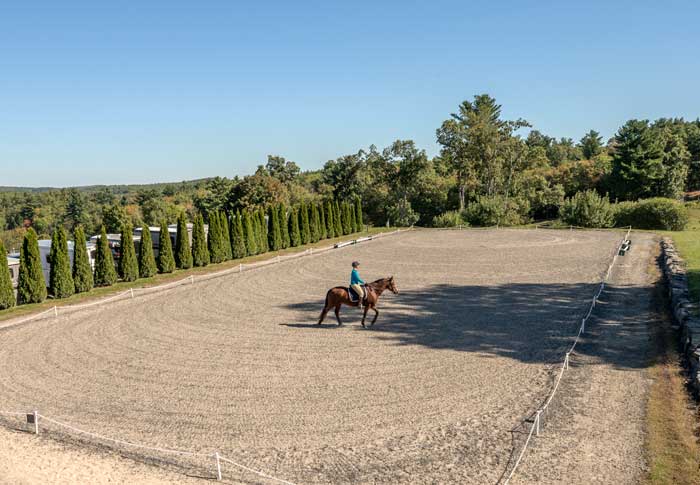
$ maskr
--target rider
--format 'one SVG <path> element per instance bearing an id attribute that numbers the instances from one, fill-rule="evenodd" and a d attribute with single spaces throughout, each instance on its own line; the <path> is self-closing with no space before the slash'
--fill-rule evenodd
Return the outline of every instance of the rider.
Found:
<path id="1" fill-rule="evenodd" d="M 366 283 L 360 278 L 358 270 L 360 264 L 357 260 L 352 263 L 352 269 L 350 281 L 350 286 L 357 294 L 359 298 L 358 304 L 361 310 L 363 307 L 363 301 L 365 297 L 365 292 L 363 286 Z"/>

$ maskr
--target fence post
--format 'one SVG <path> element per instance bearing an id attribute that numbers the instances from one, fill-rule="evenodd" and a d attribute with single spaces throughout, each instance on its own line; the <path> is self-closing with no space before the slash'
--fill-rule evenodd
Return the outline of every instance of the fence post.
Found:
<path id="1" fill-rule="evenodd" d="M 134 297 L 134 293 L 133 288 L 130 288 L 130 293 L 132 300 Z"/>
<path id="2" fill-rule="evenodd" d="M 220 461 L 220 456 L 218 452 L 215 452 L 214 456 L 215 456 L 216 465 L 217 469 L 217 480 L 220 481 L 222 480 L 221 466 Z"/>
<path id="3" fill-rule="evenodd" d="M 242 263 L 239 263 L 239 273 L 242 273 Z"/>
<path id="4" fill-rule="evenodd" d="M 538 410 L 536 414 L 535 421 L 536 431 L 536 435 L 539 436 L 540 432 L 540 420 L 541 410 Z"/>
<path id="5" fill-rule="evenodd" d="M 586 318 L 582 319 L 582 323 L 581 328 L 582 333 L 585 332 L 585 327 L 586 319 L 584 319 Z"/>
<path id="6" fill-rule="evenodd" d="M 55 318 L 58 318 L 57 307 L 58 306 L 54 306 L 54 312 Z"/>
<path id="7" fill-rule="evenodd" d="M 568 371 L 569 365 L 569 358 L 570 354 L 568 351 L 565 356 L 564 366 Z"/>
<path id="8" fill-rule="evenodd" d="M 39 433 L 39 414 L 37 410 L 34 410 L 34 418 L 35 430 L 35 434 L 38 435 Z"/>
<path id="9" fill-rule="evenodd" d="M 277 261 L 277 263 L 279 263 L 281 259 L 279 254 L 278 254 L 276 259 Z"/>
<path id="10" fill-rule="evenodd" d="M 312 246 L 309 250 L 309 254 L 312 255 L 313 253 L 313 248 Z"/>
<path id="11" fill-rule="evenodd" d="M 190 275 L 191 284 L 193 285 L 194 283 L 194 275 Z"/>

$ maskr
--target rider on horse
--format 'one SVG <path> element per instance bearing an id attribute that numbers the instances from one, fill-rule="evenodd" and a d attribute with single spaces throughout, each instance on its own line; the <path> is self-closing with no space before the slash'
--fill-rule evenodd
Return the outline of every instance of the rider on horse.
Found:
<path id="1" fill-rule="evenodd" d="M 358 304 L 360 309 L 364 308 L 363 307 L 363 303 L 365 296 L 365 292 L 363 286 L 366 283 L 360 278 L 358 270 L 360 264 L 357 260 L 352 263 L 352 269 L 350 281 L 350 286 L 357 294 L 359 299 Z"/>

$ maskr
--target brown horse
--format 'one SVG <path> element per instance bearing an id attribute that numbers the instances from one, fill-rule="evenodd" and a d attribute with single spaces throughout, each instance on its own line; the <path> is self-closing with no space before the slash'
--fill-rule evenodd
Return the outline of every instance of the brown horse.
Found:
<path id="1" fill-rule="evenodd" d="M 362 321 L 362 326 L 365 327 L 365 321 L 367 313 L 370 308 L 376 313 L 370 325 L 374 325 L 377 319 L 379 313 L 376 307 L 379 298 L 384 291 L 388 289 L 395 294 L 399 293 L 392 277 L 383 278 L 370 283 L 366 286 L 367 294 Z M 331 308 L 335 308 L 335 314 L 339 325 L 342 325 L 339 314 L 340 309 L 343 304 L 350 306 L 359 306 L 359 301 L 355 302 L 351 301 L 348 288 L 339 286 L 330 289 L 327 293 L 324 308 L 321 313 L 320 318 L 317 324 L 321 325 L 328 312 Z"/>

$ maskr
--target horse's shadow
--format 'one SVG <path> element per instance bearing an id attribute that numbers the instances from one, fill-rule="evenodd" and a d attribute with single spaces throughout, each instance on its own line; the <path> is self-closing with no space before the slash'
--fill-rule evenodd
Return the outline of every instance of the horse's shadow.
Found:
<path id="1" fill-rule="evenodd" d="M 281 323 L 278 325 L 293 328 L 299 328 L 322 329 L 341 329 L 347 326 L 345 325 L 340 326 L 335 323 L 331 324 L 325 324 L 319 325 L 315 323 Z"/>

